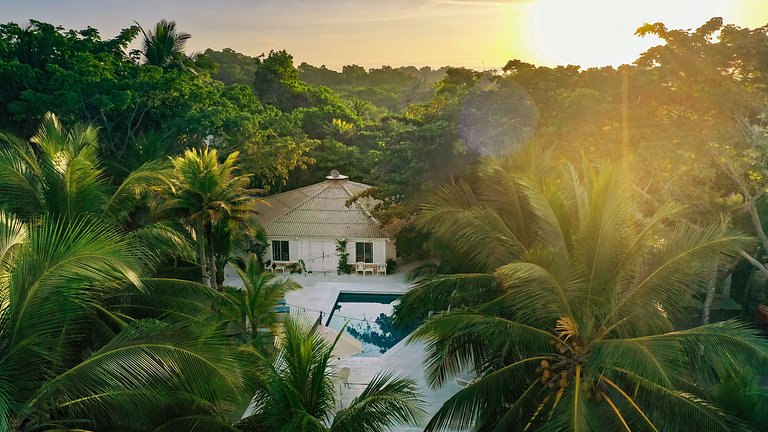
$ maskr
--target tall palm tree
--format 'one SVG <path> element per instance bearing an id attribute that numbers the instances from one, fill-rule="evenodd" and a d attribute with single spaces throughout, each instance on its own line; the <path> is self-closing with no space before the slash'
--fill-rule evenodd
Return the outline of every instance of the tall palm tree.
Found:
<path id="1" fill-rule="evenodd" d="M 667 207 L 645 217 L 626 166 L 576 169 L 569 166 L 561 174 L 552 169 L 532 170 L 518 162 L 492 162 L 483 174 L 479 193 L 465 184 L 445 189 L 424 205 L 419 222 L 440 238 L 452 241 L 472 273 L 443 275 L 422 282 L 404 303 L 419 299 L 440 303 L 446 311 L 429 318 L 411 337 L 428 343 L 426 366 L 431 386 L 439 386 L 454 375 L 470 369 L 477 377 L 447 401 L 430 421 L 426 431 L 462 428 L 484 431 L 542 430 L 549 431 L 647 430 L 652 431 L 731 431 L 732 421 L 713 402 L 702 400 L 702 389 L 743 368 L 765 368 L 768 363 L 768 342 L 742 323 L 727 321 L 690 329 L 676 330 L 674 324 L 696 292 L 706 290 L 712 272 L 706 270 L 722 256 L 734 260 L 741 249 L 753 245 L 752 238 L 721 226 L 697 227 L 672 219 L 676 209 Z M 437 301 L 435 293 L 446 295 L 447 300 Z M 403 310 L 413 313 L 419 309 L 411 305 Z"/>
<path id="2" fill-rule="evenodd" d="M 269 336 L 276 335 L 279 322 L 279 317 L 274 309 L 284 297 L 287 292 L 300 288 L 300 285 L 291 279 L 277 279 L 274 274 L 266 272 L 256 256 L 252 254 L 246 258 L 244 267 L 236 267 L 237 272 L 243 284 L 243 288 L 234 290 L 229 293 L 233 303 L 246 321 L 246 329 L 251 345 L 258 348 L 264 348 L 264 335 L 260 330 L 265 329 L 270 331 Z"/>
<path id="3" fill-rule="evenodd" d="M 139 27 L 143 35 L 142 50 L 147 64 L 164 68 L 175 65 L 181 65 L 186 57 L 184 50 L 186 43 L 191 37 L 189 33 L 177 31 L 176 22 L 163 19 L 160 19 L 152 30 L 146 31 L 140 26 Z"/>
<path id="4" fill-rule="evenodd" d="M 286 320 L 279 350 L 275 360 L 263 358 L 261 379 L 247 415 L 238 425 L 241 430 L 267 432 L 287 431 L 318 432 L 378 432 L 395 429 L 400 424 L 416 424 L 422 412 L 415 382 L 411 379 L 399 378 L 387 373 L 377 375 L 360 395 L 352 401 L 347 408 L 336 410 L 336 402 L 329 364 L 333 345 L 326 342 L 313 330 L 306 331 L 296 321 Z"/>
<path id="5" fill-rule="evenodd" d="M 202 150 L 192 149 L 188 150 L 182 155 L 172 160 L 175 171 L 173 195 L 165 205 L 169 211 L 182 217 L 195 231 L 198 244 L 199 259 L 203 281 L 207 283 L 210 270 L 210 285 L 212 289 L 218 289 L 215 259 L 215 247 L 212 229 L 212 225 L 224 220 L 249 229 L 253 225 L 254 206 L 257 200 L 253 198 L 256 190 L 249 188 L 249 176 L 236 174 L 239 151 L 232 153 L 221 163 L 217 151 L 206 147 Z"/>
<path id="6" fill-rule="evenodd" d="M 236 407 L 245 405 L 240 396 L 250 393 L 247 350 L 233 347 L 221 325 L 210 318 L 212 294 L 206 287 L 189 283 L 142 279 L 143 273 L 154 258 L 141 244 L 109 224 L 92 217 L 65 219 L 42 218 L 30 225 L 0 211 L 0 385 L 0 430 L 19 431 L 53 430 L 183 430 L 193 424 L 219 425 L 219 430 L 229 429 Z M 174 298 L 173 292 L 185 293 Z"/>

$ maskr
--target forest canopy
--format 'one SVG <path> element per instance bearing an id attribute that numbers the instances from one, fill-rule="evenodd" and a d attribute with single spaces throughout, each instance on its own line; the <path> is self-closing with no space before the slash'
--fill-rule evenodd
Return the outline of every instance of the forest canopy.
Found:
<path id="1" fill-rule="evenodd" d="M 372 187 L 350 199 L 375 198 L 374 217 L 395 238 L 400 261 L 423 260 L 395 312 L 394 325 L 421 323 L 411 341 L 425 342 L 429 384 L 437 388 L 459 372 L 471 369 L 477 375 L 428 422 L 428 431 L 453 426 L 521 430 L 529 426 L 588 430 L 593 424 L 669 430 L 728 430 L 729 425 L 764 427 L 764 403 L 729 404 L 728 390 L 746 399 L 766 390 L 760 380 L 733 378 L 739 367 L 766 367 L 768 344 L 750 325 L 713 314 L 715 292 L 736 306 L 734 314 L 752 321 L 759 304 L 768 303 L 768 236 L 765 231 L 768 159 L 768 28 L 741 28 L 714 17 L 695 29 L 670 29 L 662 23 L 645 23 L 635 34 L 662 40 L 628 65 L 585 69 L 574 65 L 546 67 L 511 58 L 500 70 L 345 65 L 339 71 L 300 62 L 279 46 L 255 57 L 228 49 L 189 53 L 185 44 L 193 36 L 166 19 L 147 27 L 134 23 L 108 39 L 93 27 L 76 30 L 38 21 L 0 24 L 0 323 L 0 430 L 183 430 L 209 424 L 211 430 L 294 430 L 311 423 L 319 430 L 381 430 L 398 423 L 417 424 L 423 412 L 416 381 L 386 373 L 377 375 L 354 401 L 339 412 L 330 370 L 333 346 L 291 320 L 285 321 L 284 344 L 275 346 L 285 294 L 301 286 L 285 274 L 279 280 L 262 259 L 268 243 L 256 216 L 265 196 L 316 183 L 334 169 Z M 234 269 L 241 290 L 227 286 L 228 269 Z"/>

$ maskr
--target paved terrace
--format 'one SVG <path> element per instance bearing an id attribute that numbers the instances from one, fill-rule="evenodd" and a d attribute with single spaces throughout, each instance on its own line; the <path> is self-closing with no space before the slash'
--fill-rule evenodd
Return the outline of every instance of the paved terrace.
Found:
<path id="1" fill-rule="evenodd" d="M 444 402 L 460 389 L 452 380 L 438 390 L 431 390 L 427 384 L 422 364 L 424 356 L 424 344 L 420 343 L 407 344 L 404 340 L 379 357 L 351 357 L 339 359 L 334 362 L 334 367 L 338 370 L 344 367 L 350 368 L 349 389 L 336 381 L 336 389 L 341 396 L 340 403 L 343 407 L 348 406 L 354 398 L 360 394 L 374 376 L 381 371 L 391 371 L 399 375 L 409 376 L 415 379 L 419 386 L 422 398 L 426 405 L 427 419 L 431 417 Z M 278 277 L 292 278 L 304 288 L 286 294 L 286 301 L 291 307 L 291 315 L 314 323 L 321 311 L 324 321 L 332 311 L 339 293 L 366 293 L 399 294 L 406 293 L 408 286 L 403 278 L 409 269 L 405 268 L 392 275 L 382 276 L 374 276 L 322 274 L 278 275 Z M 240 286 L 241 282 L 233 272 L 228 272 L 225 284 L 232 286 Z M 397 431 L 421 431 L 422 428 L 397 427 Z"/>

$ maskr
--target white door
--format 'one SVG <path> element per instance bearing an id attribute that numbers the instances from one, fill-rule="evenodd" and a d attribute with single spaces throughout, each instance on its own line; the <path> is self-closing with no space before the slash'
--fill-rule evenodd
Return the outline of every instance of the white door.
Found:
<path id="1" fill-rule="evenodd" d="M 338 259 L 335 248 L 336 248 L 335 242 L 331 241 L 309 241 L 309 259 L 307 263 L 307 267 L 309 271 L 318 272 L 336 272 L 338 264 Z"/>

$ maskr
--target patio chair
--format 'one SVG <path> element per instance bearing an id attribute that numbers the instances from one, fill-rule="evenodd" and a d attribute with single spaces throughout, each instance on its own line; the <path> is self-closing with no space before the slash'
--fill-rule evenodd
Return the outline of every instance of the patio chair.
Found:
<path id="1" fill-rule="evenodd" d="M 264 270 L 270 272 L 274 273 L 274 270 L 272 266 L 272 261 L 270 260 L 266 260 L 268 261 L 264 262 Z"/>
<path id="2" fill-rule="evenodd" d="M 387 267 L 386 263 L 379 263 L 377 266 L 377 274 L 387 275 Z"/>
<path id="3" fill-rule="evenodd" d="M 356 273 L 362 273 L 364 277 L 365 275 L 366 267 L 364 262 L 357 262 L 355 265 Z"/>
<path id="4" fill-rule="evenodd" d="M 275 262 L 274 265 L 274 273 L 276 273 L 279 269 L 284 275 L 285 273 L 286 267 L 286 263 L 284 262 Z"/>
<path id="5" fill-rule="evenodd" d="M 364 274 L 364 277 L 366 272 L 370 272 L 373 277 L 374 273 L 374 265 L 370 263 L 364 263 L 364 269 L 363 276 Z"/>

